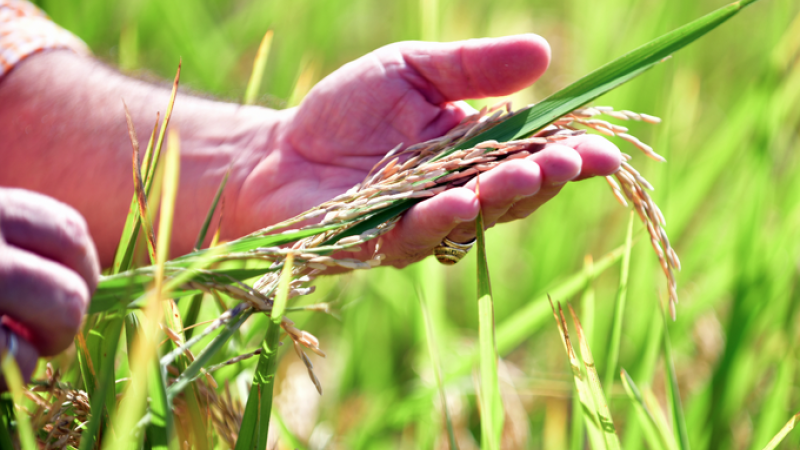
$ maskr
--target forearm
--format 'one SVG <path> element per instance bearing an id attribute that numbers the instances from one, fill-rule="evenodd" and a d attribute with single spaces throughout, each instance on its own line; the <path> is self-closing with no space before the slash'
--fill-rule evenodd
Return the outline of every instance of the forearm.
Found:
<path id="1" fill-rule="evenodd" d="M 131 149 L 126 126 L 122 99 L 130 110 L 142 149 L 148 140 L 159 110 L 162 118 L 169 98 L 169 90 L 126 77 L 93 60 L 65 51 L 53 51 L 31 56 L 0 81 L 0 185 L 26 188 L 52 196 L 78 209 L 86 219 L 104 265 L 111 264 L 133 191 Z M 173 235 L 173 254 L 189 252 L 222 177 L 228 168 L 232 169 L 225 200 L 224 237 L 232 238 L 248 231 L 236 226 L 237 193 L 239 188 L 256 163 L 264 157 L 271 147 L 280 113 L 256 107 L 249 107 L 178 95 L 170 127 L 180 130 L 181 141 L 181 179 Z"/>

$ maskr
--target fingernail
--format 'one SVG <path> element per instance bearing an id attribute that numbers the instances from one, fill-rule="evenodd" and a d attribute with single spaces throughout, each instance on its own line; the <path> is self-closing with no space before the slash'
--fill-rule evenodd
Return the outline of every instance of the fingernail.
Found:
<path id="1" fill-rule="evenodd" d="M 477 215 L 474 216 L 470 218 L 463 218 L 456 216 L 455 218 L 455 222 L 457 223 L 470 222 L 474 221 L 477 217 Z"/>

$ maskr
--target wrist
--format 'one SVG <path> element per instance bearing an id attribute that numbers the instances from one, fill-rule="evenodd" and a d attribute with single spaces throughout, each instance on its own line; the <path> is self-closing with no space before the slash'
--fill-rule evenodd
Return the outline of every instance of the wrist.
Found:
<path id="1" fill-rule="evenodd" d="M 224 217 L 221 226 L 221 238 L 227 240 L 236 239 L 269 225 L 256 213 L 258 209 L 254 203 L 278 190 L 269 188 L 272 180 L 263 178 L 259 173 L 264 165 L 269 164 L 269 159 L 280 159 L 280 149 L 285 146 L 285 131 L 294 114 L 292 110 L 271 110 L 266 108 L 251 106 L 237 106 L 235 128 L 227 130 L 224 139 L 216 141 L 216 146 L 230 149 L 229 165 L 230 175 L 224 192 L 225 206 Z M 228 168 L 224 167 L 219 178 L 220 182 Z"/>

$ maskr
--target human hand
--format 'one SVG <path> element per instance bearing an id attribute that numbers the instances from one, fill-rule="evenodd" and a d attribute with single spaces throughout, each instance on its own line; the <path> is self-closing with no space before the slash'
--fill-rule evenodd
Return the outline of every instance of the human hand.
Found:
<path id="1" fill-rule="evenodd" d="M 18 338 L 16 353 L 18 363 L 26 379 L 30 377 L 39 355 L 45 356 L 57 354 L 68 347 L 79 329 L 91 295 L 97 285 L 99 274 L 99 264 L 96 250 L 84 220 L 74 209 L 49 197 L 22 189 L 0 188 L 0 314 L 3 325 L 0 329 L 0 351 L 6 351 L 12 331 Z"/>
<path id="2" fill-rule="evenodd" d="M 458 100 L 510 94 L 533 83 L 548 67 L 550 55 L 549 45 L 535 34 L 494 39 L 480 39 L 451 43 L 404 42 L 383 47 L 344 66 L 320 82 L 309 94 L 298 109 L 288 110 L 279 129 L 276 148 L 257 164 L 240 189 L 236 219 L 252 222 L 247 225 L 252 230 L 283 220 L 338 195 L 362 180 L 373 165 L 400 142 L 410 145 L 443 135 L 470 113 L 472 108 Z M 381 252 L 386 254 L 385 264 L 401 267 L 424 258 L 446 237 L 457 242 L 470 241 L 475 234 L 473 221 L 481 207 L 487 224 L 510 221 L 526 217 L 559 192 L 566 182 L 615 172 L 620 164 L 620 151 L 607 140 L 596 136 L 580 136 L 551 145 L 525 159 L 509 162 L 481 175 L 480 203 L 476 197 L 474 180 L 463 187 L 451 189 L 410 209 L 394 229 L 385 236 Z M 370 257 L 374 243 L 363 250 L 363 260 Z"/>

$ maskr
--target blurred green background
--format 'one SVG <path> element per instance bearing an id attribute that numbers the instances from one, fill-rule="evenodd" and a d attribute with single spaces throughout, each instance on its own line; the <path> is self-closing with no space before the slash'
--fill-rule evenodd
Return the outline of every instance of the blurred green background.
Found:
<path id="1" fill-rule="evenodd" d="M 760 449 L 800 407 L 798 360 L 800 285 L 800 1 L 763 0 L 652 71 L 600 99 L 598 103 L 663 117 L 662 125 L 630 124 L 631 133 L 654 146 L 669 162 L 656 164 L 619 139 L 619 147 L 634 156 L 633 165 L 656 186 L 654 197 L 667 217 L 667 230 L 684 266 L 679 278 L 678 320 L 668 326 L 692 449 Z M 288 108 L 300 101 L 311 85 L 343 64 L 381 46 L 401 40 L 452 40 L 533 32 L 548 38 L 553 50 L 553 65 L 539 83 L 511 97 L 518 106 L 538 100 L 641 44 L 727 3 L 723 0 L 664 0 L 462 1 L 296 0 L 292 1 L 222 0 L 41 0 L 36 2 L 57 22 L 85 40 L 99 58 L 133 75 L 171 80 L 180 57 L 183 61 L 182 86 L 230 101 L 241 101 L 259 42 L 268 29 L 275 33 L 258 103 L 271 108 Z M 451 268 L 430 259 L 401 271 L 388 268 L 319 280 L 317 292 L 302 303 L 332 302 L 338 318 L 318 313 L 297 313 L 294 320 L 320 338 L 327 359 L 311 356 L 326 393 L 319 397 L 294 354 L 288 354 L 281 364 L 277 410 L 288 428 L 308 449 L 446 448 L 446 439 L 418 295 L 422 293 L 431 314 L 446 383 L 447 398 L 461 449 L 477 448 L 479 425 L 476 396 L 477 307 L 474 255 Z M 587 254 L 597 261 L 622 243 L 629 214 L 615 201 L 603 179 L 570 184 L 561 195 L 529 219 L 488 231 L 506 419 L 503 448 L 582 448 L 571 434 L 573 418 L 571 373 L 544 292 L 575 305 L 585 324 L 600 374 L 604 374 L 620 265 L 612 265 L 588 286 L 578 285 L 573 295 L 558 297 L 566 280 L 583 270 Z M 619 364 L 667 409 L 658 302 L 666 293 L 658 264 L 645 238 L 634 249 Z M 618 369 L 610 405 L 624 448 L 646 448 L 642 430 L 618 378 Z M 218 381 L 229 380 L 235 396 L 246 391 L 254 360 L 219 372 Z M 264 330 L 257 320 L 227 354 L 233 355 L 256 348 Z M 794 432 L 780 448 L 798 448 L 800 432 Z M 643 237 L 640 223 L 635 223 L 635 235 Z M 218 313 L 209 304 L 208 319 Z M 499 100 L 473 101 L 476 106 Z"/>

